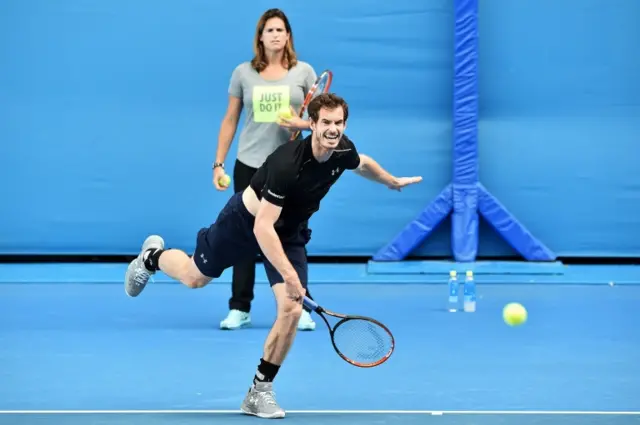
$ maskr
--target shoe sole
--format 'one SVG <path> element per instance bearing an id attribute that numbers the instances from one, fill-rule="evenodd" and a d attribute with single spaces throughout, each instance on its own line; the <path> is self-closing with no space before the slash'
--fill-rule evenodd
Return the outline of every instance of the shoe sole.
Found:
<path id="1" fill-rule="evenodd" d="M 298 328 L 299 331 L 314 331 L 315 329 L 315 327 L 306 327 L 302 328 Z"/>
<path id="2" fill-rule="evenodd" d="M 258 417 L 265 419 L 280 419 L 285 417 L 285 413 L 283 412 L 276 413 L 271 415 L 267 415 L 258 413 L 256 413 L 249 411 L 242 407 L 241 406 L 241 411 L 245 414 Z"/>
<path id="3" fill-rule="evenodd" d="M 220 325 L 220 329 L 223 330 L 237 330 L 251 327 L 251 323 L 244 323 L 246 324 L 242 324 L 236 327 L 226 326 Z"/>
<path id="4" fill-rule="evenodd" d="M 125 282 L 124 289 L 125 293 L 128 297 L 133 298 L 137 297 L 142 291 L 142 289 L 136 294 L 134 295 L 130 294 L 127 290 L 127 285 L 129 274 L 129 267 L 131 267 L 131 264 L 130 264 L 125 274 Z"/>

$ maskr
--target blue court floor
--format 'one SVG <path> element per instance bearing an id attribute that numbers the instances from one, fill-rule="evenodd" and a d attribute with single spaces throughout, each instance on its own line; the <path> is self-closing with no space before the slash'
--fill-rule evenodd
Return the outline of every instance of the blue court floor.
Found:
<path id="1" fill-rule="evenodd" d="M 374 316 L 387 324 L 396 336 L 397 350 L 389 361 L 378 368 L 362 370 L 345 363 L 333 352 L 324 324 L 319 320 L 316 332 L 300 333 L 276 381 L 277 400 L 288 411 L 287 422 L 310 424 L 438 424 L 524 425 L 531 424 L 640 424 L 640 286 L 576 285 L 479 285 L 478 312 L 470 314 L 445 312 L 446 286 L 411 284 L 342 284 L 338 283 L 313 286 L 314 298 L 322 305 L 337 311 Z M 262 345 L 274 317 L 274 303 L 268 285 L 257 285 L 253 312 L 254 328 L 238 331 L 220 331 L 217 325 L 226 312 L 229 284 L 217 284 L 197 291 L 166 283 L 151 285 L 137 299 L 127 298 L 121 284 L 6 284 L 0 284 L 0 424 L 135 424 L 246 424 L 266 421 L 240 414 L 239 407 L 262 354 Z M 501 321 L 502 306 L 514 300 L 526 305 L 530 320 L 522 327 L 510 328 Z"/>

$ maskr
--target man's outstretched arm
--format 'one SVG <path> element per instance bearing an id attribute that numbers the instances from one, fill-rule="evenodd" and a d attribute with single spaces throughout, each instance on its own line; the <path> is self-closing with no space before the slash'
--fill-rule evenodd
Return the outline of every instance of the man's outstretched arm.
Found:
<path id="1" fill-rule="evenodd" d="M 385 170 L 372 158 L 363 154 L 359 154 L 360 160 L 359 166 L 354 171 L 361 176 L 370 180 L 383 184 L 391 189 L 400 191 L 404 187 L 422 181 L 422 177 L 418 176 L 414 177 L 396 177 Z"/>

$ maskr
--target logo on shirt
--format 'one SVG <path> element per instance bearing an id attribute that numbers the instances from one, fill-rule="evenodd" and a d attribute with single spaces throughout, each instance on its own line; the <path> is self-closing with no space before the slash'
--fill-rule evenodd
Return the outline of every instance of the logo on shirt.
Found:
<path id="1" fill-rule="evenodd" d="M 267 191 L 268 193 L 276 198 L 280 199 L 284 199 L 284 196 L 276 194 L 269 189 L 267 189 Z"/>
<path id="2" fill-rule="evenodd" d="M 253 113 L 255 122 L 261 122 L 265 123 L 277 121 L 278 113 L 283 110 L 290 110 L 290 86 L 254 86 L 252 97 L 253 103 Z"/>
<path id="3" fill-rule="evenodd" d="M 331 175 L 334 176 L 340 172 L 340 168 L 338 166 L 335 170 L 331 170 Z"/>

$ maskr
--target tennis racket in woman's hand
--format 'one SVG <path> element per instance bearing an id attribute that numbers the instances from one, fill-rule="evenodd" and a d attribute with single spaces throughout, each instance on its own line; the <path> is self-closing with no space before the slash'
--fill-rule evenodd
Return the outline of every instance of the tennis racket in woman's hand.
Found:
<path id="1" fill-rule="evenodd" d="M 324 70 L 317 78 L 307 94 L 304 100 L 303 104 L 299 113 L 299 117 L 303 119 L 308 120 L 308 115 L 307 110 L 308 106 L 311 101 L 317 94 L 324 93 L 328 92 L 331 86 L 333 78 L 333 73 L 329 70 Z M 291 136 L 291 140 L 295 140 L 301 132 L 297 129 Z"/>

